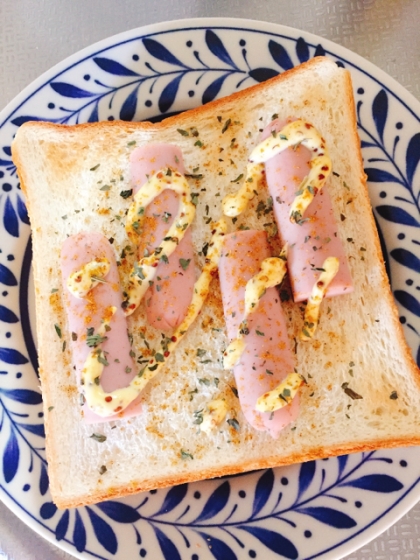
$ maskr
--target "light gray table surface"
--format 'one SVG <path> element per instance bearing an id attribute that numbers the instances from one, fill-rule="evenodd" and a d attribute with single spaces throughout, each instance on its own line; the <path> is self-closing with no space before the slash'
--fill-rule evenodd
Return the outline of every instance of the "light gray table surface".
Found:
<path id="1" fill-rule="evenodd" d="M 314 33 L 349 48 L 387 72 L 420 100 L 420 2 L 414 0 L 183 0 L 0 0 L 0 110 L 26 86 L 50 67 L 84 47 L 114 34 L 148 24 L 169 20 L 198 17 L 236 17 L 262 20 L 286 25 Z M 346 560 L 408 560 L 420 558 L 420 502 L 414 508 L 392 527 L 363 548 L 349 556 Z M 47 560 L 70 559 L 71 557 L 41 538 L 25 525 L 0 502 L 0 558 L 12 560 Z"/>

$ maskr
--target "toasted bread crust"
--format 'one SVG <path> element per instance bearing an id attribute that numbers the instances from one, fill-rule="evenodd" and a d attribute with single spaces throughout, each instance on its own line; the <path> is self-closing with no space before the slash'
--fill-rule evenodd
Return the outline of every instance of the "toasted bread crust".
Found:
<path id="1" fill-rule="evenodd" d="M 330 448 L 322 447 L 314 447 L 310 449 L 303 455 L 298 453 L 294 454 L 266 457 L 257 461 L 245 461 L 230 468 L 220 469 L 209 468 L 186 475 L 171 476 L 158 480 L 153 479 L 143 480 L 140 485 L 137 481 L 118 488 L 111 488 L 105 491 L 99 491 L 94 494 L 81 495 L 72 500 L 61 500 L 59 496 L 53 500 L 59 509 L 64 509 L 83 506 L 152 490 L 205 480 L 224 477 L 258 470 L 281 467 L 315 460 L 362 452 L 373 451 L 379 449 L 391 449 L 401 447 L 419 446 L 419 437 L 406 437 L 391 441 L 386 439 L 366 442 L 350 442 L 346 445 L 334 446 Z"/>

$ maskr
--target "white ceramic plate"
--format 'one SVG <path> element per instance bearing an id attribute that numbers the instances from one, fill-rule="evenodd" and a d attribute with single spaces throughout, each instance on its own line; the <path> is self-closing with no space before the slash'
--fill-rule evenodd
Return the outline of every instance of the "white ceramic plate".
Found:
<path id="1" fill-rule="evenodd" d="M 233 560 L 239 558 L 338 559 L 350 553 L 391 525 L 419 499 L 420 452 L 419 448 L 379 451 L 348 456 L 159 490 L 76 510 L 58 511 L 50 499 L 44 447 L 43 413 L 36 372 L 37 361 L 34 341 L 30 230 L 24 202 L 10 154 L 10 144 L 18 126 L 27 120 L 39 119 L 69 124 L 110 119 L 140 120 L 158 118 L 196 106 L 261 81 L 321 53 L 349 69 L 353 77 L 359 127 L 369 187 L 395 297 L 400 308 L 400 318 L 415 358 L 419 361 L 420 306 L 419 299 L 420 244 L 419 179 L 418 162 L 420 158 L 420 104 L 390 77 L 358 56 L 324 39 L 290 28 L 254 21 L 227 19 L 202 19 L 164 23 L 127 32 L 89 47 L 50 70 L 22 92 L 0 115 L 0 497 L 20 518 L 39 533 L 78 558 L 123 559 L 138 557 L 156 560 Z"/>

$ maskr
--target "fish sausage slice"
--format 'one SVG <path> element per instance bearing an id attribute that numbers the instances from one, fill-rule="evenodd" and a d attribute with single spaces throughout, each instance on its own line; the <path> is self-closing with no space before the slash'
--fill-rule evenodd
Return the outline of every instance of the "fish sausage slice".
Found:
<path id="1" fill-rule="evenodd" d="M 313 287 L 320 274 L 323 263 L 327 257 L 337 257 L 339 261 L 339 271 L 326 291 L 326 297 L 353 292 L 353 285 L 345 251 L 337 232 L 337 226 L 327 185 L 314 198 L 303 217 L 310 219 L 301 225 L 290 222 L 289 216 L 290 208 L 302 180 L 309 172 L 310 151 L 305 146 L 299 146 L 296 150 L 290 148 L 265 162 L 266 177 L 269 193 L 273 200 L 274 213 L 283 244 L 288 242 L 288 270 L 295 303 L 309 299 Z M 274 131 L 279 132 L 288 121 L 273 120 L 263 131 L 262 139 L 266 138 Z"/>
<path id="2" fill-rule="evenodd" d="M 291 404 L 273 413 L 262 413 L 255 411 L 256 400 L 264 393 L 273 389 L 290 373 L 294 371 L 295 362 L 287 332 L 286 323 L 279 296 L 276 288 L 268 288 L 264 296 L 260 299 L 257 309 L 247 317 L 249 333 L 245 337 L 246 347 L 234 369 L 235 378 L 242 410 L 247 420 L 255 429 L 269 432 L 274 438 L 278 437 L 280 431 L 297 417 L 299 406 L 299 395 L 294 399 Z M 219 265 L 219 273 L 224 311 L 229 340 L 236 338 L 239 326 L 244 316 L 244 299 L 246 283 L 259 271 L 262 260 L 271 256 L 265 231 L 245 230 L 229 234 L 225 239 Z"/>
<path id="3" fill-rule="evenodd" d="M 187 228 L 183 238 L 176 249 L 168 259 L 169 263 L 159 262 L 154 282 L 145 295 L 145 303 L 148 322 L 154 327 L 163 331 L 172 330 L 179 326 L 185 316 L 192 297 L 193 288 L 195 281 L 194 251 L 191 234 L 191 228 Z M 186 173 L 183 162 L 182 153 L 178 147 L 168 144 L 151 144 L 135 149 L 130 156 L 131 176 L 131 182 L 134 195 L 147 180 L 151 176 L 160 170 L 170 167 L 177 170 L 182 174 Z M 146 208 L 144 225 L 138 252 L 139 259 L 152 252 L 160 243 L 169 229 L 177 213 L 179 203 L 177 194 L 170 190 L 165 190 Z"/>
<path id="4" fill-rule="evenodd" d="M 67 238 L 62 246 L 61 257 L 61 266 L 64 297 L 66 307 L 74 367 L 79 381 L 86 360 L 91 349 L 86 343 L 87 329 L 93 328 L 96 335 L 106 312 L 106 309 L 112 306 L 116 307 L 116 312 L 112 317 L 109 325 L 111 329 L 106 333 L 107 339 L 100 346 L 109 365 L 104 367 L 100 382 L 104 390 L 108 392 L 127 386 L 139 370 L 130 354 L 131 348 L 128 336 L 126 317 L 121 306 L 122 296 L 114 251 L 106 238 L 102 234 L 82 232 Z M 104 280 L 90 290 L 85 298 L 79 299 L 70 292 L 67 286 L 68 277 L 96 258 L 106 258 L 110 264 L 110 269 Z M 86 404 L 83 405 L 84 418 L 87 423 L 102 422 L 136 415 L 141 412 L 140 398 L 136 398 L 123 412 L 107 417 L 101 417 L 90 410 Z"/>

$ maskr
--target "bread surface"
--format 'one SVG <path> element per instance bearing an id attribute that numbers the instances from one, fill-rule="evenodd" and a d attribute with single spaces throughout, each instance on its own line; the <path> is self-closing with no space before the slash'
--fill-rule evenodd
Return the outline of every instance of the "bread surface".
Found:
<path id="1" fill-rule="evenodd" d="M 350 74 L 325 58 L 316 58 L 267 82 L 159 123 L 102 122 L 69 127 L 39 122 L 22 125 L 11 148 L 26 197 L 32 228 L 39 362 L 44 404 L 50 486 L 54 501 L 60 507 L 72 507 L 150 489 L 249 470 L 282 465 L 375 448 L 420 444 L 419 372 L 405 343 L 386 275 L 367 191 L 356 124 Z M 282 303 L 288 319 L 290 342 L 296 353 L 297 369 L 309 382 L 302 392 L 299 418 L 275 439 L 246 425 L 236 398 L 232 373 L 221 368 L 222 353 L 227 343 L 218 279 L 213 280 L 211 292 L 202 312 L 160 374 L 150 382 L 143 394 L 144 410 L 140 416 L 96 425 L 86 425 L 81 416 L 65 314 L 59 264 L 60 248 L 67 236 L 82 231 L 100 231 L 114 242 L 117 258 L 129 243 L 124 228 L 125 214 L 130 202 L 119 195 L 129 187 L 129 155 L 133 148 L 152 142 L 171 142 L 181 147 L 188 173 L 202 175 L 202 179 L 189 179 L 192 191 L 199 193 L 196 216 L 192 229 L 198 272 L 203 264 L 202 247 L 212 236 L 207 218 L 219 219 L 223 196 L 239 188 L 235 180 L 245 169 L 248 155 L 259 140 L 260 132 L 275 116 L 304 118 L 319 130 L 328 144 L 334 172 L 327 181 L 341 238 L 345 246 L 354 283 L 353 293 L 326 300 L 317 334 L 311 342 L 300 342 L 298 336 L 303 324 L 302 305 L 287 301 Z M 226 399 L 229 409 L 227 419 L 236 418 L 240 429 L 225 421 L 210 435 L 202 434 L 194 423 L 194 413 L 219 396 Z M 161 334 L 147 325 L 141 307 L 128 321 L 137 355 L 146 351 L 141 333 L 157 348 Z M 259 200 L 268 199 L 265 186 L 234 225 L 228 220 L 231 230 L 244 225 L 261 229 L 274 218 L 259 220 L 255 210 Z M 119 268 L 122 278 L 129 272 L 133 257 L 128 256 Z M 342 389 L 344 382 L 363 398 L 354 400 Z M 107 436 L 102 444 L 90 437 L 95 432 Z M 54 329 L 56 322 L 62 327 L 61 340 Z M 197 357 L 197 349 L 205 350 L 205 359 Z M 108 191 L 99 190 L 105 184 L 112 186 Z M 396 390 L 397 400 L 389 397 Z"/>

